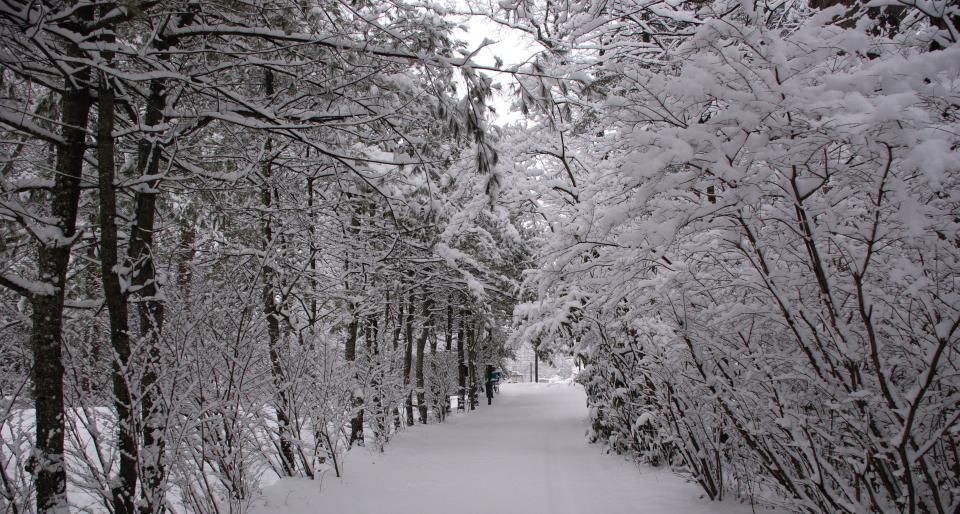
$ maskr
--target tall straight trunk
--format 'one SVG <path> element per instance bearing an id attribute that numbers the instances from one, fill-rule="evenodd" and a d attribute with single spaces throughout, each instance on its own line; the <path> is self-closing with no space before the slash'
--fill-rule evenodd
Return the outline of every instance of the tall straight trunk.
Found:
<path id="1" fill-rule="evenodd" d="M 117 443 L 119 466 L 117 477 L 111 488 L 113 510 L 114 514 L 133 514 L 135 507 L 135 495 L 138 476 L 137 464 L 138 452 L 135 415 L 132 404 L 127 372 L 131 354 L 128 321 L 129 312 L 127 296 L 122 287 L 119 266 L 119 259 L 115 178 L 115 142 L 112 134 L 115 121 L 115 93 L 105 74 L 101 74 L 98 93 L 99 103 L 97 142 L 98 181 L 100 202 L 100 255 L 103 290 L 109 317 L 111 345 L 113 349 L 112 370 L 112 383 L 118 423 L 118 439 Z M 104 55 L 105 61 L 109 62 L 113 55 Z M 112 36 L 107 36 L 107 42 L 112 43 Z"/>
<path id="2" fill-rule="evenodd" d="M 293 476 L 296 468 L 289 415 L 289 401 L 286 391 L 287 384 L 280 351 L 280 312 L 276 299 L 278 292 L 275 286 L 276 272 L 270 263 L 273 242 L 272 219 L 273 196 L 271 180 L 272 176 L 272 140 L 268 137 L 264 144 L 264 152 L 268 160 L 263 164 L 262 171 L 264 183 L 261 189 L 262 219 L 262 235 L 265 260 L 262 270 L 262 294 L 263 312 L 267 321 L 268 345 L 272 379 L 276 393 L 275 406 L 279 436 L 281 467 L 284 476 Z M 274 95 L 274 75 L 269 69 L 264 74 L 264 89 L 267 96 Z"/>
<path id="3" fill-rule="evenodd" d="M 349 305 L 349 309 L 351 313 L 351 320 L 348 326 L 348 330 L 347 339 L 345 345 L 345 360 L 350 363 L 356 362 L 356 346 L 358 339 L 360 326 L 356 308 L 351 301 Z M 356 415 L 351 418 L 351 426 L 350 437 L 348 443 L 351 447 L 355 442 L 362 446 L 363 440 L 362 418 Z M 353 399 L 354 406 L 357 406 L 357 399 L 355 395 Z"/>
<path id="4" fill-rule="evenodd" d="M 393 337 L 393 351 L 395 352 L 399 351 L 399 348 L 405 316 L 404 311 L 404 304 L 400 294 L 398 291 L 397 296 L 398 312 Z M 395 430 L 400 428 L 401 420 L 398 407 L 395 405 L 393 408 L 393 417 Z"/>
<path id="5" fill-rule="evenodd" d="M 461 307 L 459 317 L 457 335 L 458 390 L 458 409 L 465 409 L 466 401 L 466 374 L 467 370 L 465 362 L 465 347 L 464 342 L 467 311 Z"/>
<path id="6" fill-rule="evenodd" d="M 308 321 L 308 325 L 312 331 L 317 323 L 318 317 L 318 307 L 317 276 L 319 272 L 317 256 L 318 250 L 314 237 L 315 228 L 312 222 L 308 227 L 310 256 L 309 263 L 310 274 L 308 282 L 310 287 L 310 297 L 309 308 L 307 313 Z M 314 178 L 310 177 L 306 182 L 308 197 L 308 211 L 312 217 L 315 200 Z M 308 146 L 305 158 L 309 158 L 309 148 Z M 310 344 L 312 348 L 314 338 L 312 336 Z"/>
<path id="7" fill-rule="evenodd" d="M 393 341 L 393 350 L 395 351 L 399 350 L 402 328 L 405 317 L 404 304 L 398 293 L 396 324 L 394 328 Z"/>
<path id="8" fill-rule="evenodd" d="M 37 513 L 67 512 L 66 475 L 64 459 L 64 442 L 65 422 L 62 349 L 62 331 L 67 272 L 72 244 L 68 244 L 76 234 L 76 221 L 80 196 L 86 128 L 92 101 L 90 93 L 83 85 L 89 78 L 89 68 L 81 67 L 72 78 L 66 80 L 61 102 L 63 128 L 62 133 L 63 142 L 56 147 L 55 177 L 51 197 L 50 217 L 63 237 L 56 242 L 41 242 L 38 249 L 38 278 L 51 286 L 51 291 L 31 294 L 32 321 L 31 344 L 34 361 L 33 376 L 35 411 L 36 446 L 31 464 L 34 473 Z M 94 12 L 92 5 L 75 9 L 75 16 L 81 20 L 91 20 Z M 72 57 L 82 57 L 83 53 L 71 44 L 66 53 Z"/>
<path id="9" fill-rule="evenodd" d="M 383 323 L 384 341 L 386 339 L 391 321 L 391 304 L 390 293 L 388 290 L 385 294 L 384 310 L 383 315 Z M 374 342 L 374 355 L 379 355 L 381 350 L 380 345 L 381 340 L 379 338 L 380 334 L 379 321 L 376 316 L 371 316 L 377 327 L 376 332 L 377 336 Z"/>
<path id="10" fill-rule="evenodd" d="M 534 371 L 533 382 L 538 384 L 539 380 L 539 372 L 538 368 L 539 358 L 539 344 L 534 345 L 533 358 L 533 363 Z"/>
<path id="11" fill-rule="evenodd" d="M 449 352 L 452 350 L 453 326 L 453 307 L 448 297 L 447 311 L 446 314 L 445 346 L 445 351 Z"/>
<path id="12" fill-rule="evenodd" d="M 430 320 L 430 329 L 428 334 L 429 342 L 429 350 L 431 358 L 430 365 L 432 372 L 432 377 L 436 380 L 437 375 L 436 371 L 438 364 L 436 357 L 439 340 L 437 331 L 434 325 L 433 318 L 431 315 Z M 436 396 L 432 398 L 432 402 L 434 413 L 437 418 L 438 422 L 443 422 L 447 411 L 447 399 L 442 396 Z M 437 388 L 435 384 L 431 384 L 436 392 L 445 391 L 445 388 Z"/>
<path id="13" fill-rule="evenodd" d="M 358 369 L 354 366 L 355 371 L 353 375 L 354 386 L 352 402 L 355 412 L 350 422 L 351 427 L 349 443 L 351 447 L 355 441 L 359 446 L 364 446 L 363 421 L 363 407 L 364 399 L 359 393 L 361 377 Z M 349 301 L 349 309 L 352 317 L 349 327 L 348 341 L 345 350 L 347 361 L 352 363 L 356 361 L 357 345 L 360 328 L 360 306 Z M 361 227 L 361 217 L 364 213 L 363 200 L 361 199 L 360 204 L 356 205 L 350 219 L 349 236 L 355 239 L 359 238 Z M 347 281 L 352 274 L 362 276 L 357 281 L 361 287 L 366 285 L 365 276 L 363 272 L 364 264 L 359 257 L 353 263 L 348 256 L 346 261 Z M 348 291 L 359 288 L 355 283 L 351 289 L 350 283 L 346 284 Z M 347 198 L 353 198 L 353 194 L 347 193 Z M 360 273 L 351 268 L 352 264 Z"/>
<path id="14" fill-rule="evenodd" d="M 161 363 L 160 342 L 164 318 L 164 306 L 158 294 L 154 256 L 155 214 L 159 183 L 159 178 L 148 180 L 135 194 L 135 219 L 130 235 L 128 256 L 136 271 L 133 284 L 140 287 L 138 294 L 138 314 L 141 334 L 146 350 L 145 369 L 140 383 L 143 426 L 141 457 L 141 485 L 143 499 L 138 510 L 145 514 L 157 512 L 162 508 L 163 493 L 162 486 L 165 472 L 163 458 L 165 444 L 163 437 L 165 415 L 157 386 Z M 156 79 L 151 82 L 144 122 L 145 127 L 159 126 L 163 121 L 163 111 L 166 102 L 163 79 Z M 142 138 L 138 146 L 138 167 L 144 177 L 158 177 L 160 166 L 160 146 L 147 138 Z"/>
<path id="15" fill-rule="evenodd" d="M 469 396 L 470 410 L 474 410 L 478 403 L 476 371 L 476 336 L 472 321 L 467 330 L 468 336 L 467 354 L 468 360 Z"/>
<path id="16" fill-rule="evenodd" d="M 423 321 L 420 336 L 417 341 L 416 382 L 416 390 L 419 419 L 422 425 L 427 423 L 427 408 L 425 396 L 424 357 L 427 339 L 431 331 L 431 318 L 432 300 L 427 290 L 423 290 L 422 317 Z"/>
<path id="17" fill-rule="evenodd" d="M 446 325 L 444 333 L 445 345 L 445 351 L 449 353 L 452 349 L 453 309 L 449 295 L 447 299 L 446 316 Z M 445 386 L 440 389 L 444 391 L 444 397 L 436 400 L 437 405 L 439 409 L 438 418 L 441 422 L 449 415 L 451 408 L 450 395 Z M 437 342 L 435 338 L 432 351 L 436 350 Z M 443 366 L 439 362 L 435 365 Z"/>
<path id="18" fill-rule="evenodd" d="M 405 405 L 407 426 L 411 426 L 414 424 L 413 411 L 412 392 L 408 390 L 411 382 L 412 354 L 413 344 L 413 323 L 414 319 L 413 308 L 413 296 L 412 292 L 408 298 L 408 303 L 407 316 L 405 322 L 405 341 L 404 366 L 403 370 L 404 380 L 404 385 L 407 390 L 407 395 Z"/>
<path id="19" fill-rule="evenodd" d="M 377 314 L 372 314 L 366 317 L 365 332 L 364 330 L 366 347 L 368 354 L 372 356 L 378 354 L 379 350 L 378 346 L 379 328 L 379 322 Z"/>
<path id="20" fill-rule="evenodd" d="M 142 427 L 141 468 L 141 499 L 138 510 L 144 514 L 151 514 L 164 510 L 164 488 L 162 487 L 166 472 L 164 460 L 165 444 L 164 435 L 166 415 L 158 390 L 158 380 L 161 369 L 161 337 L 164 319 L 164 307 L 157 284 L 154 258 L 155 218 L 160 179 L 161 148 L 155 138 L 143 136 L 138 143 L 137 167 L 142 177 L 148 177 L 135 194 L 135 214 L 129 237 L 128 256 L 130 269 L 136 270 L 131 281 L 138 288 L 138 315 L 141 334 L 146 350 L 145 368 L 140 382 Z M 159 128 L 165 120 L 164 111 L 167 102 L 165 78 L 155 78 L 150 81 L 148 97 L 142 125 L 147 130 Z M 153 43 L 161 55 L 176 41 L 162 35 Z M 192 23 L 196 11 L 191 10 L 181 14 L 175 22 L 178 27 Z"/>
<path id="21" fill-rule="evenodd" d="M 377 446 L 383 451 L 382 441 L 386 431 L 386 426 L 384 422 L 386 414 L 383 409 L 383 404 L 380 389 L 383 379 L 382 369 L 379 365 L 379 342 L 380 326 L 377 314 L 371 314 L 367 320 L 366 341 L 367 351 L 375 367 L 374 372 L 371 376 L 372 406 L 372 425 L 377 441 Z M 385 325 L 390 318 L 389 297 L 388 293 L 384 315 Z"/>

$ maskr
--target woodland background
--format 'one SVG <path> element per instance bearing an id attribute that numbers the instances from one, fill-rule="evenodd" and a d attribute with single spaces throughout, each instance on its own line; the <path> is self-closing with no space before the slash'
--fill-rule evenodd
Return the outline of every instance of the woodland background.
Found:
<path id="1" fill-rule="evenodd" d="M 960 505 L 960 297 L 960 7 L 945 0 L 803 1 L 510 0 L 443 5 L 425 1 L 270 0 L 73 2 L 0 0 L 0 504 L 5 512 L 244 512 L 266 474 L 315 477 L 341 471 L 337 461 L 352 444 L 384 446 L 398 429 L 445 419 L 451 394 L 473 403 L 485 363 L 502 364 L 520 344 L 532 344 L 540 358 L 574 356 L 591 405 L 591 439 L 638 460 L 691 475 L 712 500 L 732 496 L 802 512 L 956 512 Z M 452 34 L 465 15 L 524 33 L 536 51 L 524 64 L 481 66 Z M 492 124 L 493 76 L 504 76 L 523 121 L 502 127 Z"/>

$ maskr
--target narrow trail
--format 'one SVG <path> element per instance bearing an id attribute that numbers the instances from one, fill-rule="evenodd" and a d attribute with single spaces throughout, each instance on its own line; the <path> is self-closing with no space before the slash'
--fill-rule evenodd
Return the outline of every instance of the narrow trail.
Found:
<path id="1" fill-rule="evenodd" d="M 513 512 L 529 514 L 749 513 L 751 507 L 732 503 L 716 503 L 701 499 L 698 487 L 665 470 L 639 468 L 618 456 L 604 454 L 599 446 L 587 444 L 584 434 L 587 427 L 585 397 L 581 387 L 564 384 L 506 384 L 489 408 L 484 400 L 477 410 L 466 415 L 460 413 L 444 424 L 420 426 L 399 435 L 382 455 L 361 450 L 352 451 L 346 460 L 345 478 L 326 477 L 323 481 L 287 480 L 265 489 L 255 513 L 432 514 Z"/>

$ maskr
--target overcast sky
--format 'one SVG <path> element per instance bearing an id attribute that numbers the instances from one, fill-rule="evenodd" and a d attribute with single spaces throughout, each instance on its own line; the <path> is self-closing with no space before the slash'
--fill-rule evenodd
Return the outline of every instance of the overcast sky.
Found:
<path id="1" fill-rule="evenodd" d="M 505 68 L 524 62 L 536 51 L 536 46 L 522 32 L 503 27 L 479 16 L 475 16 L 463 23 L 467 30 L 454 32 L 454 36 L 466 42 L 469 50 L 475 50 L 486 38 L 497 42 L 486 47 L 473 57 L 474 61 L 480 64 L 492 66 L 496 65 L 494 55 L 499 56 Z M 506 74 L 483 72 L 502 85 L 502 89 L 493 103 L 497 116 L 494 122 L 498 124 L 505 124 L 519 120 L 523 116 L 518 112 L 510 112 L 509 86 L 512 80 L 512 75 Z"/>

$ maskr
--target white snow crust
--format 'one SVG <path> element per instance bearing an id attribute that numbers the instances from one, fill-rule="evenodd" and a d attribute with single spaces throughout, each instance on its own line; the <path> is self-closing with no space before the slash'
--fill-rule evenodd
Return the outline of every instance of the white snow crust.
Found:
<path id="1" fill-rule="evenodd" d="M 560 384 L 504 384 L 490 408 L 484 403 L 470 414 L 457 413 L 445 424 L 418 426 L 399 435 L 382 454 L 356 448 L 347 455 L 343 479 L 329 475 L 320 480 L 284 479 L 266 488 L 252 511 L 256 514 L 303 514 L 326 513 L 349 514 L 428 514 L 518 512 L 529 514 L 693 514 L 730 514 L 751 512 L 750 506 L 731 502 L 711 502 L 701 497 L 700 488 L 668 470 L 640 467 L 587 442 L 586 397 L 580 385 Z"/>

